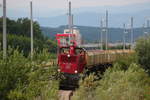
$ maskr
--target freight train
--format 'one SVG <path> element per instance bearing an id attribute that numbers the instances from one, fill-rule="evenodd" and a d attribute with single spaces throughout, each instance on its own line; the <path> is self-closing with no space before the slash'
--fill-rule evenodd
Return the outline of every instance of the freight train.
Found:
<path id="1" fill-rule="evenodd" d="M 63 34 L 57 34 L 56 36 L 58 43 L 58 50 L 57 55 L 58 59 L 58 70 L 65 78 L 64 80 L 60 82 L 60 87 L 69 87 L 69 88 L 73 87 L 73 88 L 77 86 L 77 83 L 79 79 L 80 73 L 83 73 L 85 69 L 91 68 L 97 66 L 111 64 L 122 56 L 126 56 L 134 52 L 130 50 L 98 50 L 100 49 L 94 50 L 87 49 L 82 45 L 81 47 L 81 36 L 79 30 L 75 29 L 72 29 L 72 34 L 68 34 L 69 29 L 66 29 Z"/>
<path id="2" fill-rule="evenodd" d="M 107 65 L 111 64 L 122 56 L 126 56 L 134 52 L 130 50 L 103 50 L 95 49 L 97 50 L 87 49 L 87 46 L 81 45 L 82 43 L 81 35 L 78 29 L 77 28 L 73 28 L 73 16 L 71 13 L 71 2 L 69 2 L 68 23 L 68 29 L 65 29 L 63 34 L 59 34 L 59 32 L 56 36 L 58 46 L 57 55 L 58 70 L 62 75 L 63 77 L 61 82 L 60 80 L 60 88 L 62 87 L 66 87 L 70 89 L 72 87 L 78 87 L 77 83 L 80 78 L 80 73 L 83 73 L 85 69 L 95 68 L 95 66 L 97 66 L 104 67 L 100 65 Z"/>

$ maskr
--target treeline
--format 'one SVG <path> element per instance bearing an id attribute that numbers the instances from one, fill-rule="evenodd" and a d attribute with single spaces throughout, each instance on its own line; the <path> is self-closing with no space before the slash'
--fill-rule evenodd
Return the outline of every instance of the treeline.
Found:
<path id="1" fill-rule="evenodd" d="M 7 19 L 7 33 L 10 34 L 21 36 L 30 37 L 30 20 L 27 18 L 20 18 L 16 20 L 12 20 L 8 18 Z M 40 27 L 38 23 L 39 22 L 34 21 L 33 23 L 33 27 L 34 37 L 35 38 L 42 40 L 44 39 L 44 37 L 40 29 Z M 3 20 L 4 19 L 0 18 L 0 33 L 2 33 L 2 26 Z"/>
<path id="2" fill-rule="evenodd" d="M 27 18 L 20 18 L 16 20 L 12 20 L 8 18 L 7 19 L 7 36 L 8 46 L 9 46 L 15 49 L 17 48 L 21 51 L 23 51 L 25 55 L 29 54 L 30 52 L 30 20 Z M 34 40 L 34 48 L 38 51 L 40 51 L 44 49 L 42 48 L 46 48 L 51 52 L 55 52 L 56 50 L 56 45 L 55 41 L 53 41 L 49 39 L 43 35 L 39 25 L 38 22 L 34 21 L 33 24 Z M 0 43 L 2 43 L 2 18 L 0 18 Z"/>

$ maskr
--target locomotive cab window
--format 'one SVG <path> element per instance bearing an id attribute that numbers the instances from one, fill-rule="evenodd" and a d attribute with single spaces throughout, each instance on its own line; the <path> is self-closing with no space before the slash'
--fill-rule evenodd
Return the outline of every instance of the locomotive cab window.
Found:
<path id="1" fill-rule="evenodd" d="M 60 51 L 61 54 L 68 54 L 69 52 L 69 48 L 61 48 Z"/>
<path id="2" fill-rule="evenodd" d="M 76 48 L 75 51 L 77 55 L 80 54 L 84 54 L 84 50 L 81 48 Z"/>

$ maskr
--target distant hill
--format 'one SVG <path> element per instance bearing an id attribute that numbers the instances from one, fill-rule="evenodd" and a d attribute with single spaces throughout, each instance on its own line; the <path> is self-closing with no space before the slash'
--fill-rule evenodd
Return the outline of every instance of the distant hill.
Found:
<path id="1" fill-rule="evenodd" d="M 130 3 L 132 4 L 123 4 L 123 3 L 118 5 L 114 4 L 114 6 L 109 5 L 105 6 L 106 5 L 100 6 L 87 6 L 83 4 L 81 7 L 74 7 L 74 3 L 72 3 L 72 12 L 74 15 L 74 23 L 75 25 L 84 26 L 92 26 L 96 27 L 100 26 L 100 21 L 104 16 L 105 18 L 105 11 L 108 10 L 109 12 L 109 27 L 118 28 L 116 27 L 122 28 L 123 24 L 124 23 L 128 24 L 130 20 L 130 17 L 134 17 L 134 26 L 137 27 L 142 27 L 143 23 L 144 25 L 145 20 L 150 18 L 150 6 L 149 4 L 150 0 L 132 0 L 138 2 L 139 3 L 132 3 L 132 1 Z M 66 25 L 68 21 L 67 14 L 67 6 L 65 7 L 64 5 L 63 9 L 46 9 L 43 11 L 42 11 L 43 9 L 39 8 L 35 9 L 34 20 L 35 20 L 41 25 L 39 26 L 52 27 L 58 27 L 61 25 Z M 23 9 L 25 8 L 19 8 L 21 9 L 11 10 L 13 9 L 8 9 L 8 16 L 11 18 L 16 20 L 19 17 L 28 17 L 27 11 L 26 14 Z M 86 0 L 83 1 L 86 2 Z M 146 1 L 148 2 L 143 2 Z M 122 2 L 117 2 L 120 3 Z M 40 11 L 38 10 L 40 9 Z"/>
<path id="2" fill-rule="evenodd" d="M 83 39 L 90 42 L 94 42 L 99 41 L 100 37 L 100 28 L 96 27 L 84 26 L 76 26 L 80 31 L 80 32 L 82 35 Z M 44 35 L 54 39 L 56 34 L 59 33 L 63 33 L 63 31 L 66 27 L 65 25 L 63 26 L 57 27 L 57 28 L 41 27 L 42 32 Z M 122 41 L 123 33 L 123 29 L 119 28 L 109 28 L 109 41 L 113 42 Z M 143 29 L 141 28 L 135 28 L 134 31 L 134 38 L 136 39 L 141 36 L 143 35 Z M 127 34 L 126 39 L 128 42 L 130 39 L 130 34 Z"/>

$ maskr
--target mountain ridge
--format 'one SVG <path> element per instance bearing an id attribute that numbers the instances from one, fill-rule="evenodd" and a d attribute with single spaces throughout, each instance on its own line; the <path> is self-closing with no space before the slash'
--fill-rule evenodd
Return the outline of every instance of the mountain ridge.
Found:
<path id="1" fill-rule="evenodd" d="M 111 13 L 111 11 L 109 11 L 109 26 L 115 28 L 120 27 L 120 29 L 123 25 L 123 23 L 129 24 L 130 22 L 130 18 L 133 17 L 134 19 L 134 27 L 142 27 L 142 26 L 145 22 L 145 20 L 150 19 L 150 9 L 144 9 L 144 10 L 133 12 L 129 12 Z M 75 25 L 84 26 L 92 26 L 96 27 L 100 26 L 100 20 L 103 18 L 105 18 L 105 10 L 103 13 L 91 12 L 87 12 L 75 13 L 74 16 L 74 23 Z M 67 24 L 68 18 L 67 20 L 67 15 L 63 14 L 65 15 L 63 15 L 47 18 L 37 18 L 37 20 L 40 24 L 41 26 L 54 27 L 60 27 L 58 26 Z"/>
<path id="2" fill-rule="evenodd" d="M 82 36 L 85 41 L 91 42 L 95 42 L 100 40 L 100 29 L 99 27 L 83 26 L 75 26 L 79 29 Z M 59 33 L 63 33 L 63 30 L 67 28 L 67 26 L 65 25 L 63 25 L 56 28 L 46 27 L 41 27 L 42 33 L 46 36 L 50 38 L 54 39 L 56 34 Z M 123 38 L 123 29 L 121 28 L 109 28 L 109 32 L 108 37 L 110 42 L 121 42 Z M 134 36 L 135 40 L 141 36 L 143 35 L 143 29 L 141 28 L 134 28 Z M 126 36 L 126 41 L 128 41 L 129 43 L 130 39 L 130 34 L 129 32 Z"/>

